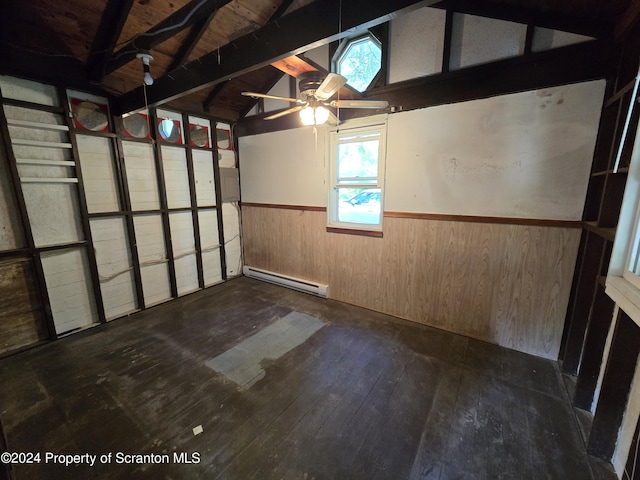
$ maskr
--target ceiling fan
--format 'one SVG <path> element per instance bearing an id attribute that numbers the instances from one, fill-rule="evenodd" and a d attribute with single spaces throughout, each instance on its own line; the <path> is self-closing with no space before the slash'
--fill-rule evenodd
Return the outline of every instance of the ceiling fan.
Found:
<path id="1" fill-rule="evenodd" d="M 388 106 L 388 101 L 338 99 L 333 101 L 329 99 L 347 83 L 348 79 L 342 75 L 330 73 L 325 76 L 321 71 L 308 71 L 300 75 L 299 89 L 301 99 L 283 97 L 251 92 L 242 92 L 242 95 L 249 96 L 253 98 L 263 98 L 279 100 L 298 104 L 293 107 L 266 117 L 265 120 L 272 120 L 292 113 L 299 112 L 303 125 L 317 125 L 326 123 L 331 118 L 337 122 L 337 117 L 326 107 L 339 108 L 355 108 L 382 109 Z"/>

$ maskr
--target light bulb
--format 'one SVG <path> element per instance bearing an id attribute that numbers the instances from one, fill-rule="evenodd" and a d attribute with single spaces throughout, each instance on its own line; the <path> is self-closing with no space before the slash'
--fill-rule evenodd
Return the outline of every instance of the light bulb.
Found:
<path id="1" fill-rule="evenodd" d="M 322 106 L 320 106 L 316 108 L 315 113 L 315 123 L 318 125 L 326 123 L 329 117 L 329 110 Z"/>
<path id="2" fill-rule="evenodd" d="M 306 106 L 299 112 L 301 120 L 304 125 L 314 125 L 314 111 L 313 107 L 309 106 Z"/>
<path id="3" fill-rule="evenodd" d="M 329 117 L 329 110 L 322 106 L 316 107 L 307 106 L 299 112 L 302 123 L 309 126 L 314 125 L 318 125 L 326 123 Z"/>
<path id="4" fill-rule="evenodd" d="M 150 63 L 154 58 L 147 52 L 141 52 L 135 56 L 142 61 L 143 67 L 144 76 L 143 78 L 144 84 L 148 86 L 153 85 L 154 81 L 150 73 Z"/>

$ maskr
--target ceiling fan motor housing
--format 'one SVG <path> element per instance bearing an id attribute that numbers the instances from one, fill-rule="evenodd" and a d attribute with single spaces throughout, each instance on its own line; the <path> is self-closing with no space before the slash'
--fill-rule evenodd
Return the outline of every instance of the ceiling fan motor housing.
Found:
<path id="1" fill-rule="evenodd" d="M 303 73 L 299 77 L 299 89 L 302 97 L 305 99 L 308 97 L 313 96 L 318 88 L 322 83 L 325 77 L 324 73 L 317 71 L 311 71 Z"/>

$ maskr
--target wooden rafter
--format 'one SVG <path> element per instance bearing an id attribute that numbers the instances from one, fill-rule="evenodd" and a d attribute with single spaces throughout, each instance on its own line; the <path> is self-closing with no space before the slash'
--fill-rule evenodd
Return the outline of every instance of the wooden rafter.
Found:
<path id="1" fill-rule="evenodd" d="M 218 52 L 211 52 L 177 70 L 157 79 L 153 88 L 148 90 L 148 105 L 158 105 L 194 92 L 267 65 L 275 61 L 342 38 L 355 32 L 385 22 L 395 15 L 435 3 L 436 0 L 397 0 L 393 2 L 382 0 L 357 0 L 341 2 L 340 0 L 317 0 L 240 38 L 220 49 L 220 57 L 223 61 L 218 62 Z M 116 107 L 118 113 L 124 113 L 142 108 L 144 95 L 140 87 L 123 95 L 118 99 Z"/>
<path id="2" fill-rule="evenodd" d="M 150 50 L 172 37 L 181 31 L 201 21 L 212 13 L 229 3 L 232 0 L 193 0 L 158 24 L 145 32 L 137 35 L 111 57 L 104 70 L 104 74 L 100 80 L 106 76 L 134 59 L 137 53 L 141 50 Z"/>
<path id="3" fill-rule="evenodd" d="M 206 31 L 217 12 L 217 10 L 213 12 L 206 18 L 194 25 L 186 38 L 168 70 L 170 71 L 181 66 L 188 61 L 188 58 Z"/>
<path id="4" fill-rule="evenodd" d="M 135 0 L 109 0 L 102 15 L 98 28 L 94 36 L 87 66 L 88 78 L 91 80 L 99 80 L 105 77 L 103 73 L 108 60 L 112 55 L 118 38 L 119 38 L 134 1 Z"/>

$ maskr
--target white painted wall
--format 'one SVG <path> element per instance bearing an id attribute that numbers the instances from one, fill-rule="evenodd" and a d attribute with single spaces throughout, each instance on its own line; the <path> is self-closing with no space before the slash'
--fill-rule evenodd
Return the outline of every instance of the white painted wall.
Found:
<path id="1" fill-rule="evenodd" d="M 471 15 L 454 13 L 451 46 L 450 68 L 453 70 L 469 66 L 493 61 L 523 54 L 526 35 L 526 25 Z"/>
<path id="2" fill-rule="evenodd" d="M 129 190 L 132 209 L 138 211 L 160 209 L 160 204 L 155 163 L 153 149 L 152 145 L 145 143 L 140 143 L 128 141 L 123 141 L 124 160 Z"/>
<path id="3" fill-rule="evenodd" d="M 550 219 L 579 220 L 582 214 L 605 83 L 598 81 L 502 96 L 393 114 L 388 117 L 385 211 Z M 328 173 L 324 139 L 326 130 L 319 128 L 317 144 L 312 127 L 240 138 L 241 188 L 244 202 L 315 206 L 326 206 Z"/>
<path id="4" fill-rule="evenodd" d="M 147 307 L 170 299 L 171 295 L 166 250 L 164 240 L 164 231 L 161 216 L 155 214 L 151 215 L 134 215 L 134 224 L 140 264 L 144 299 Z"/>
<path id="5" fill-rule="evenodd" d="M 243 202 L 317 206 L 326 206 L 328 193 L 326 189 L 327 171 L 327 162 L 325 158 L 325 137 L 326 127 L 318 127 L 318 134 L 316 138 L 312 127 L 296 129 L 239 138 L 239 156 L 241 175 L 241 188 Z"/>
<path id="6" fill-rule="evenodd" d="M 84 249 L 67 249 L 42 253 L 42 266 L 44 271 L 46 284 L 57 334 L 63 334 L 75 329 L 82 328 L 97 323 L 98 319 L 89 272 L 88 260 Z"/>
<path id="7" fill-rule="evenodd" d="M 393 115 L 389 117 L 387 148 L 387 176 L 385 210 L 450 214 L 573 220 L 581 219 L 604 91 L 605 81 L 597 81 L 441 106 Z"/>
<path id="8" fill-rule="evenodd" d="M 192 154 L 194 169 L 194 173 L 197 205 L 200 207 L 205 206 L 213 206 L 216 204 L 214 175 L 213 160 L 213 156 L 212 152 L 199 150 L 193 150 Z"/>
<path id="9" fill-rule="evenodd" d="M 584 42 L 594 39 L 592 37 L 566 32 L 539 27 L 535 27 L 534 32 L 532 46 L 532 51 L 534 52 L 552 49 Z"/>
<path id="10" fill-rule="evenodd" d="M 422 8 L 394 19 L 390 22 L 388 80 L 391 83 L 441 72 L 444 43 L 444 34 L 446 15 L 446 10 L 431 8 Z"/>
<path id="11" fill-rule="evenodd" d="M 31 102 L 49 106 L 61 106 L 56 92 L 56 88 L 52 86 L 13 77 L 0 75 L 0 88 L 3 97 L 13 99 Z"/>
<path id="12" fill-rule="evenodd" d="M 219 235 L 217 213 L 217 209 L 206 209 L 198 212 L 203 267 L 204 281 L 206 287 L 222 281 L 222 276 Z"/>
<path id="13" fill-rule="evenodd" d="M 172 147 L 163 145 L 161 148 L 162 154 L 162 159 L 168 208 L 191 208 L 190 190 L 185 149 L 180 147 Z"/>
<path id="14" fill-rule="evenodd" d="M 329 56 L 329 44 L 326 44 L 308 51 L 303 54 L 317 64 L 330 71 L 331 69 L 330 61 Z"/>
<path id="15" fill-rule="evenodd" d="M 195 239 L 193 225 L 192 213 L 188 211 L 186 212 L 173 212 L 169 214 L 169 219 L 173 251 L 175 272 L 178 295 L 183 295 L 199 289 L 198 280 L 197 265 L 195 253 Z"/>
<path id="16" fill-rule="evenodd" d="M 106 318 L 111 319 L 119 317 L 138 310 L 133 269 L 133 264 L 130 254 L 125 221 L 124 217 L 111 217 L 109 218 L 93 218 L 90 223 L 94 248 Z"/>
<path id="17" fill-rule="evenodd" d="M 237 203 L 224 203 L 222 206 L 222 211 L 224 231 L 224 239 L 226 258 L 226 272 L 228 277 L 234 277 L 242 274 L 242 251 L 240 233 L 240 226 L 239 209 Z"/>
<path id="18" fill-rule="evenodd" d="M 77 144 L 83 175 L 83 180 L 88 211 L 89 213 L 108 212 L 114 212 L 120 209 L 117 189 L 114 153 L 112 148 L 110 139 L 84 135 L 76 135 Z"/>

